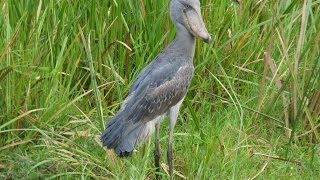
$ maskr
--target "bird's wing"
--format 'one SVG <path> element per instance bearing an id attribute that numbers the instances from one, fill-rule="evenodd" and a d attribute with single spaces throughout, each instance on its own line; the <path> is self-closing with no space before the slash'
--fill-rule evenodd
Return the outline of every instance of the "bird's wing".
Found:
<path id="1" fill-rule="evenodd" d="M 178 61 L 168 62 L 167 59 L 171 57 L 169 56 L 168 56 L 170 49 L 171 48 L 167 48 L 164 50 L 159 54 L 158 54 L 156 58 L 142 70 L 132 85 L 130 89 L 129 94 L 138 89 L 149 75 L 151 74 L 154 76 L 165 78 L 170 78 L 170 75 L 176 72 L 180 65 L 176 63 Z M 165 75 L 165 77 L 162 77 L 162 75 Z"/>
<path id="2" fill-rule="evenodd" d="M 143 75 L 140 81 L 136 81 L 136 87 L 125 100 L 122 107 L 118 113 L 108 122 L 107 127 L 104 133 L 103 138 L 104 145 L 105 145 L 109 148 L 113 148 L 119 145 L 123 138 L 130 134 L 141 136 L 139 131 L 137 135 L 135 130 L 150 121 L 161 115 L 164 115 L 170 108 L 178 103 L 185 95 L 192 78 L 194 69 L 192 65 L 186 64 L 185 65 L 176 63 L 169 63 L 157 64 L 148 73 Z M 143 128 L 141 132 L 145 132 Z"/>
<path id="3" fill-rule="evenodd" d="M 153 67 L 155 63 L 159 57 L 158 55 L 155 60 L 154 60 L 144 68 L 143 69 L 137 77 L 135 81 L 133 83 L 130 89 L 129 94 L 130 94 L 136 90 L 139 86 L 141 82 L 143 82 L 146 77 L 151 73 L 154 67 Z"/>
<path id="4" fill-rule="evenodd" d="M 128 112 L 129 118 L 127 120 L 131 119 L 135 121 L 149 121 L 160 115 L 161 115 L 167 112 L 169 108 L 173 106 L 181 100 L 185 95 L 190 84 L 193 75 L 194 67 L 187 64 L 183 65 L 171 64 L 167 64 L 162 66 L 149 72 L 147 76 L 145 76 L 143 80 L 139 82 L 137 86 L 130 97 L 127 101 L 127 106 L 123 109 Z"/>

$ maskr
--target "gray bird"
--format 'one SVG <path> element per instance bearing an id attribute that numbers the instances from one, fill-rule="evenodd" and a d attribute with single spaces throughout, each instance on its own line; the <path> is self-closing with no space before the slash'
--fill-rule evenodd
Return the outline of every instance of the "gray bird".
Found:
<path id="1" fill-rule="evenodd" d="M 178 113 L 192 79 L 194 72 L 193 60 L 195 48 L 196 38 L 200 38 L 207 43 L 211 42 L 211 38 L 204 24 L 200 10 L 200 4 L 199 0 L 171 0 L 170 5 L 170 17 L 177 30 L 177 35 L 173 42 L 166 47 L 151 63 L 144 68 L 132 85 L 128 95 L 124 101 L 121 108 L 116 115 L 111 118 L 108 122 L 105 130 L 101 136 L 101 143 L 109 149 L 113 149 L 118 156 L 123 157 L 131 155 L 135 147 L 148 139 L 155 129 L 155 166 L 159 172 L 159 167 L 160 152 L 159 143 L 159 131 L 160 123 L 167 115 L 169 118 L 169 141 L 167 154 L 170 176 L 173 172 L 172 159 L 173 130 L 177 120 Z"/>

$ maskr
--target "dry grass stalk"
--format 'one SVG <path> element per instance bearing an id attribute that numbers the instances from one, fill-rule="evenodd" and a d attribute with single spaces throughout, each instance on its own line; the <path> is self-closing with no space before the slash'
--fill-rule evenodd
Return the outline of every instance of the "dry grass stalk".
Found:
<path id="1" fill-rule="evenodd" d="M 228 29 L 228 36 L 231 41 L 230 42 L 230 49 L 233 49 L 233 41 L 231 40 L 232 38 L 232 33 L 231 29 Z"/>
<path id="2" fill-rule="evenodd" d="M 161 163 L 161 166 L 162 168 L 166 173 L 167 174 L 169 175 L 169 168 L 167 164 L 163 163 Z M 188 179 L 186 177 L 179 172 L 175 170 L 174 169 L 174 174 L 176 174 L 176 175 L 180 177 L 178 178 L 184 179 Z"/>
<path id="3" fill-rule="evenodd" d="M 279 91 L 281 90 L 282 86 L 281 80 L 278 74 L 277 75 L 278 70 L 276 66 L 269 53 L 267 52 L 265 52 L 264 55 L 264 59 L 265 61 L 268 65 L 274 78 L 276 87 Z M 281 97 L 283 105 L 283 111 L 285 119 L 285 124 L 286 130 L 285 128 L 286 136 L 289 138 L 291 135 L 290 125 L 289 121 L 288 108 L 288 103 L 286 98 L 284 92 L 281 92 Z"/>
<path id="4" fill-rule="evenodd" d="M 311 114 L 314 118 L 315 117 L 319 116 L 320 110 L 320 90 L 319 90 L 315 92 L 312 99 L 311 100 L 311 104 L 310 102 L 309 108 L 311 112 Z"/>
<path id="5" fill-rule="evenodd" d="M 9 50 L 16 40 L 19 33 L 19 29 L 20 30 L 18 27 L 17 29 L 7 45 L 4 50 L 1 54 L 0 59 L 0 63 L 1 61 L 4 57 L 5 57 Z"/>
<path id="6" fill-rule="evenodd" d="M 14 147 L 19 145 L 28 143 L 34 140 L 35 139 L 31 139 L 27 140 L 21 141 L 11 143 L 4 146 L 0 148 L 1 151 L 6 149 Z M 0 168 L 1 170 L 1 166 Z"/>
<path id="7" fill-rule="evenodd" d="M 144 18 L 146 14 L 145 7 L 143 0 L 139 0 L 140 7 L 143 18 Z"/>
<path id="8" fill-rule="evenodd" d="M 268 160 L 267 162 L 265 162 L 263 166 L 259 172 L 254 176 L 252 178 L 248 178 L 251 180 L 255 179 L 264 171 L 267 166 L 269 162 Z"/>
<path id="9" fill-rule="evenodd" d="M 257 103 L 260 110 L 261 105 L 262 107 L 263 102 L 263 98 L 265 86 L 266 82 L 268 69 L 268 65 L 266 61 L 264 61 L 264 67 L 262 79 L 259 91 L 258 98 L 258 103 Z"/>
<path id="10" fill-rule="evenodd" d="M 264 98 L 265 98 L 264 93 L 265 87 L 267 76 L 268 69 L 268 65 L 266 61 L 264 61 L 264 67 L 262 80 L 258 95 L 258 99 L 257 106 L 258 104 L 258 109 L 260 109 L 263 104 Z M 273 39 L 273 33 L 272 33 L 269 40 L 267 41 L 269 41 L 268 45 L 266 49 L 267 53 L 268 51 L 270 55 L 271 53 L 273 41 L 274 37 Z M 270 30 L 273 32 L 273 29 Z"/>
<path id="11" fill-rule="evenodd" d="M 169 14 L 166 16 L 165 31 L 166 33 L 170 31 L 170 24 L 171 22 Z M 169 42 L 168 36 L 166 36 L 164 43 L 165 46 L 167 46 Z"/>
<path id="12" fill-rule="evenodd" d="M 125 44 L 130 48 L 126 48 L 125 59 L 125 77 L 128 78 L 129 76 L 129 58 L 132 50 L 131 46 L 131 42 L 130 38 L 131 34 L 129 33 L 127 33 L 125 39 Z"/>
<path id="13" fill-rule="evenodd" d="M 299 166 L 302 166 L 302 163 L 300 161 L 294 160 L 289 160 L 284 158 L 278 157 L 280 156 L 266 154 L 260 153 L 257 152 L 257 153 L 252 154 L 255 155 L 266 157 L 272 159 L 273 159 L 289 162 L 295 164 Z"/>
<path id="14" fill-rule="evenodd" d="M 40 0 L 39 3 L 37 10 L 36 17 L 36 22 L 38 22 L 38 18 L 39 19 L 42 6 L 42 0 Z"/>
<path id="15" fill-rule="evenodd" d="M 14 69 L 11 67 L 9 67 L 5 72 L 0 75 L 0 82 Z"/>
<path id="16" fill-rule="evenodd" d="M 311 133 L 313 133 L 317 141 L 319 142 L 320 138 L 319 134 L 320 130 L 320 124 L 319 119 L 317 122 L 316 118 L 319 117 L 320 113 L 320 89 L 313 94 L 313 95 L 308 106 L 308 108 L 304 114 L 303 117 L 305 128 L 307 131 L 302 134 L 299 135 L 298 138 L 302 137 Z M 311 134 L 311 141 L 313 137 Z M 316 125 L 314 124 L 319 123 Z"/>
<path id="17" fill-rule="evenodd" d="M 298 79 L 299 61 L 301 53 L 302 46 L 304 41 L 305 31 L 305 27 L 307 19 L 307 0 L 304 0 L 304 4 L 303 4 L 300 31 L 296 52 L 294 58 L 294 69 L 293 73 L 294 77 L 293 79 L 296 81 L 293 81 L 293 93 L 292 98 L 293 112 L 292 117 L 294 118 L 297 116 L 298 112 Z"/>

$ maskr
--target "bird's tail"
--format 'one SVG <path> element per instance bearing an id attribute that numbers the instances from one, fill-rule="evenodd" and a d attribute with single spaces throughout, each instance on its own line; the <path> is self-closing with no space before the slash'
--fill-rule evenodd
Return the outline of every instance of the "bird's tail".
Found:
<path id="1" fill-rule="evenodd" d="M 116 154 L 121 157 L 125 157 L 131 155 L 136 145 L 137 145 L 146 140 L 152 132 L 154 128 L 154 124 L 152 122 L 140 122 L 133 119 L 129 119 L 124 115 L 127 113 L 120 111 L 108 122 L 105 130 L 101 136 L 101 143 L 109 149 L 114 149 Z"/>

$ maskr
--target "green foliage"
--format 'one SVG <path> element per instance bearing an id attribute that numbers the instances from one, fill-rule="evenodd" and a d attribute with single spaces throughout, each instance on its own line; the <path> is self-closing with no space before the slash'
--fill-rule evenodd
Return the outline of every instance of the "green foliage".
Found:
<path id="1" fill-rule="evenodd" d="M 133 1 L 117 0 L 95 1 L 48 0 L 26 1 L 5 0 L 0 3 L 0 179 L 42 178 L 85 179 L 150 179 L 155 178 L 153 160 L 153 141 L 141 147 L 131 158 L 119 159 L 112 152 L 106 151 L 99 145 L 99 137 L 104 127 L 104 120 L 115 114 L 138 73 L 175 37 L 175 30 L 168 17 L 168 1 Z M 212 33 L 213 43 L 208 45 L 198 41 L 194 61 L 196 69 L 194 78 L 183 106 L 175 130 L 174 165 L 176 170 L 189 179 L 245 179 L 258 177 L 264 179 L 317 179 L 320 175 L 320 120 L 319 116 L 320 106 L 320 0 L 301 0 L 265 1 L 242 1 L 238 4 L 228 0 L 215 1 L 211 0 L 202 0 L 202 14 L 208 30 Z M 168 141 L 167 121 L 161 127 L 162 162 L 166 163 L 165 153 Z M 163 169 L 161 177 L 168 178 Z"/>

